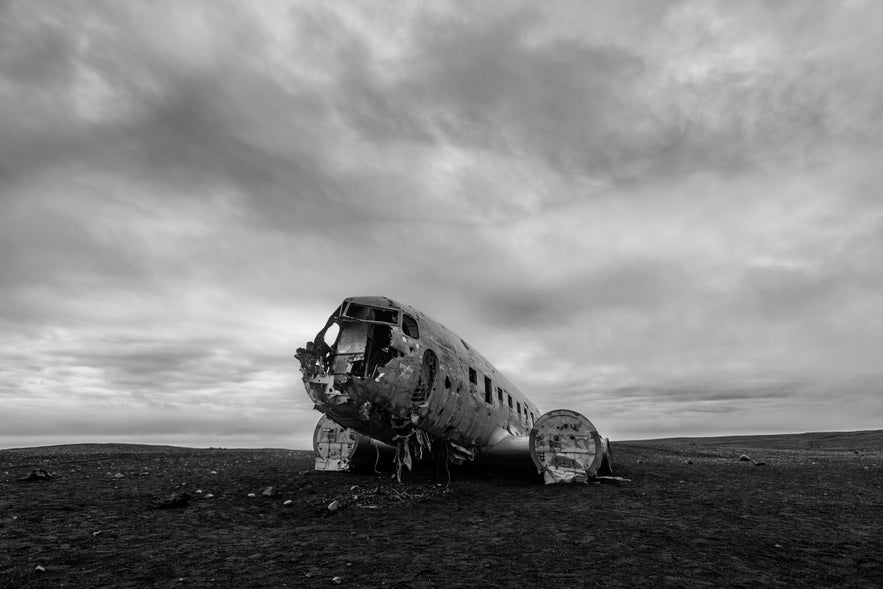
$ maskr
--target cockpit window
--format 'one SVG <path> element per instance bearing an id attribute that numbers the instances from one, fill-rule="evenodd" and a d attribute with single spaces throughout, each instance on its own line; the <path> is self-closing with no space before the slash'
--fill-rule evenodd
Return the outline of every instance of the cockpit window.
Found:
<path id="1" fill-rule="evenodd" d="M 419 339 L 419 333 L 417 321 L 412 317 L 406 314 L 402 314 L 402 330 L 405 335 L 414 339 Z"/>
<path id="2" fill-rule="evenodd" d="M 344 316 L 355 319 L 385 323 L 394 325 L 398 323 L 398 311 L 391 309 L 385 309 L 357 304 L 358 303 L 350 303 L 347 307 Z"/>

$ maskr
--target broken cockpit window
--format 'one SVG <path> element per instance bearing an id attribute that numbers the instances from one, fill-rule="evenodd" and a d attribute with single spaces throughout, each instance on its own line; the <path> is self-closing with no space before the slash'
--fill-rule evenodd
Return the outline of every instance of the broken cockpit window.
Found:
<path id="1" fill-rule="evenodd" d="M 393 309 L 385 309 L 376 307 L 372 307 L 355 303 L 349 303 L 344 313 L 344 317 L 365 321 L 389 324 L 394 325 L 398 325 L 398 311 Z"/>
<path id="2" fill-rule="evenodd" d="M 409 315 L 403 313 L 402 318 L 402 330 L 405 335 L 414 339 L 419 339 L 419 333 L 417 321 Z"/>

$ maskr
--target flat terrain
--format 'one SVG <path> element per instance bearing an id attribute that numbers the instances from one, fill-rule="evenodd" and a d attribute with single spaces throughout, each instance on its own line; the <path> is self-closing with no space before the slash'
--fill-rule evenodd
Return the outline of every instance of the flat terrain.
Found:
<path id="1" fill-rule="evenodd" d="M 311 452 L 280 450 L 188 449 L 156 446 L 86 445 L 0 450 L 0 587 L 385 587 L 624 587 L 647 586 L 700 587 L 882 587 L 883 575 L 883 431 L 868 432 L 614 442 L 618 474 L 630 482 L 545 487 L 534 479 L 452 470 L 449 484 L 444 467 L 406 476 L 400 485 L 387 474 L 313 473 Z M 160 501 L 183 491 L 191 496 L 185 506 L 157 510 Z M 57 476 L 18 481 L 39 468 Z"/>

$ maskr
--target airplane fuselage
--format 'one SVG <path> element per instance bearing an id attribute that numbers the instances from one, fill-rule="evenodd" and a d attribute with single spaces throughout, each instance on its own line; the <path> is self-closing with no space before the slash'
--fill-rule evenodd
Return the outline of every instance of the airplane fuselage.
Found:
<path id="1" fill-rule="evenodd" d="M 337 424 L 369 438 L 400 449 L 399 454 L 419 457 L 442 441 L 450 460 L 457 462 L 501 449 L 525 445 L 540 414 L 536 405 L 486 359 L 452 331 L 419 310 L 384 297 L 349 297 L 331 316 L 314 341 L 298 351 L 305 386 L 317 409 Z M 591 423 L 578 437 L 593 448 L 601 442 Z"/>

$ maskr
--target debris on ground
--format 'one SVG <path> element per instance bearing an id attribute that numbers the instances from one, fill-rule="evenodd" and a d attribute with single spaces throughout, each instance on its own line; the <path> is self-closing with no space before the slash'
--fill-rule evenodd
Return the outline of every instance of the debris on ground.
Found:
<path id="1" fill-rule="evenodd" d="M 267 486 L 262 490 L 261 495 L 265 497 L 273 497 L 277 495 L 278 493 L 277 489 L 273 486 Z"/>
<path id="2" fill-rule="evenodd" d="M 160 509 L 165 509 L 182 508 L 186 507 L 191 496 L 185 492 L 183 493 L 174 493 L 155 503 L 153 508 Z"/>
<path id="3" fill-rule="evenodd" d="M 738 460 L 744 462 L 750 462 L 751 460 L 749 456 L 745 454 L 743 454 L 739 456 Z"/>
<path id="4" fill-rule="evenodd" d="M 598 481 L 603 483 L 608 482 L 612 483 L 631 482 L 631 479 L 626 478 L 617 476 L 597 476 L 594 478 Z"/>
<path id="5" fill-rule="evenodd" d="M 327 510 L 334 511 L 347 507 L 353 507 L 361 509 L 379 509 L 384 507 L 397 506 L 418 503 L 449 493 L 450 489 L 443 485 L 435 484 L 417 484 L 405 486 L 379 483 L 373 486 L 363 487 L 356 485 L 351 486 L 348 492 L 337 495 L 327 506 Z"/>
<path id="6" fill-rule="evenodd" d="M 23 477 L 17 479 L 17 481 L 24 482 L 44 480 L 51 480 L 59 476 L 55 473 L 50 473 L 43 469 L 36 469 L 38 470 L 33 470 L 27 475 Z"/>

